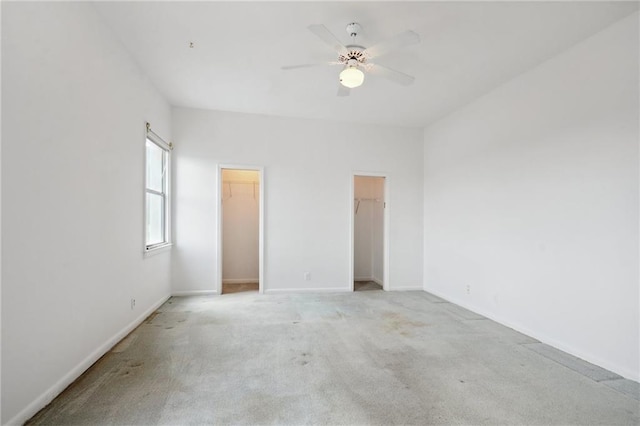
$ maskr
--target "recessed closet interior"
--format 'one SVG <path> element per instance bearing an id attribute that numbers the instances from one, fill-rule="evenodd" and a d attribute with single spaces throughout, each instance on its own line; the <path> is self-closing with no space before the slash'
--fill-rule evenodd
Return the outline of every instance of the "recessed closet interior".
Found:
<path id="1" fill-rule="evenodd" d="M 359 176 L 354 176 L 354 290 L 365 290 L 382 289 L 384 273 L 384 220 L 385 196 L 384 191 L 385 177 Z"/>
<path id="2" fill-rule="evenodd" d="M 243 291 L 258 291 L 259 285 L 259 208 L 260 192 L 259 172 L 254 170 L 222 169 L 222 294 Z"/>

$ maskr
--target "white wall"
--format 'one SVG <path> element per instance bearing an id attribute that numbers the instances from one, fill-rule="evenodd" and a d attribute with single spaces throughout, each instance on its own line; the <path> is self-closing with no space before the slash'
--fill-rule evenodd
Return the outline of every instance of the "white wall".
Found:
<path id="1" fill-rule="evenodd" d="M 217 164 L 239 164 L 264 166 L 265 231 L 265 291 L 299 290 L 348 290 L 351 264 L 351 183 L 354 171 L 384 172 L 389 174 L 390 253 L 390 289 L 422 288 L 422 130 L 359 125 L 309 120 L 277 118 L 257 115 L 173 108 L 173 132 L 179 146 L 175 151 L 175 242 L 172 271 L 174 292 L 215 291 L 217 271 L 216 234 Z M 312 278 L 308 282 L 303 279 L 307 270 Z"/>
<path id="2" fill-rule="evenodd" d="M 259 202 L 260 198 L 259 171 L 223 169 L 223 203 L 222 208 L 223 224 L 223 283 L 236 283 L 259 282 Z"/>
<path id="3" fill-rule="evenodd" d="M 638 208 L 638 14 L 634 14 L 504 85 L 425 130 L 425 289 L 511 326 L 552 345 L 633 379 L 639 379 Z"/>
<path id="4" fill-rule="evenodd" d="M 354 181 L 355 206 L 354 211 L 354 281 L 374 281 L 381 285 L 383 284 L 384 214 L 384 178 L 368 176 L 355 176 Z"/>
<path id="5" fill-rule="evenodd" d="M 169 252 L 143 260 L 143 196 L 145 121 L 149 121 L 158 134 L 170 137 L 170 108 L 138 70 L 121 46 L 104 26 L 89 3 L 36 3 L 2 2 L 2 338 L 2 423 L 25 421 L 81 373 L 170 293 Z M 136 298 L 135 310 L 130 309 L 130 298 Z"/>

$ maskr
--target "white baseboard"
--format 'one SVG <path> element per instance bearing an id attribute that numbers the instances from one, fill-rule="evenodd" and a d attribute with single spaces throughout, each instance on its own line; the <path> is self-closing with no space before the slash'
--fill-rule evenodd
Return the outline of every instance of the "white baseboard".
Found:
<path id="1" fill-rule="evenodd" d="M 335 292 L 352 292 L 351 288 L 345 287 L 339 287 L 337 288 L 296 288 L 274 289 L 268 289 L 264 292 L 268 294 L 285 293 L 320 293 Z"/>
<path id="2" fill-rule="evenodd" d="M 218 294 L 217 290 L 191 290 L 187 291 L 173 291 L 170 296 L 193 296 L 212 295 L 216 295 Z"/>
<path id="3" fill-rule="evenodd" d="M 223 284 L 239 284 L 252 283 L 256 283 L 260 282 L 258 278 L 244 278 L 240 279 L 223 279 Z"/>
<path id="4" fill-rule="evenodd" d="M 106 353 L 110 350 L 138 326 L 152 313 L 168 300 L 170 296 L 168 295 L 163 297 L 121 330 L 114 335 L 101 345 L 53 385 L 28 405 L 15 416 L 6 423 L 6 425 L 22 425 L 41 410 L 70 385 Z"/>
<path id="5" fill-rule="evenodd" d="M 420 286 L 391 286 L 389 290 L 392 291 L 424 291 L 424 289 Z"/>
<path id="6" fill-rule="evenodd" d="M 541 342 L 591 363 L 613 372 L 633 381 L 640 381 L 638 374 L 626 368 L 619 366 L 585 353 L 548 336 L 542 333 L 537 332 L 510 320 L 483 309 L 477 307 L 458 299 L 430 289 L 424 288 L 423 291 L 430 293 L 441 298 L 492 320 L 500 324 L 540 341 Z"/>

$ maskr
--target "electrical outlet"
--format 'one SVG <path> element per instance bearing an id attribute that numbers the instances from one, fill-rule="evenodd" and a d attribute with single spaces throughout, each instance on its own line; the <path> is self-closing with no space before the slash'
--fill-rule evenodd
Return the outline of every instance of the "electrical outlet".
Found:
<path id="1" fill-rule="evenodd" d="M 132 311 L 135 307 L 136 301 L 133 297 L 131 300 L 131 309 Z"/>
<path id="2" fill-rule="evenodd" d="M 469 294 L 470 294 L 470 285 L 466 285 L 466 293 Z"/>
<path id="3" fill-rule="evenodd" d="M 310 281 L 311 279 L 310 272 L 305 272 L 304 275 L 304 280 L 306 281 Z"/>

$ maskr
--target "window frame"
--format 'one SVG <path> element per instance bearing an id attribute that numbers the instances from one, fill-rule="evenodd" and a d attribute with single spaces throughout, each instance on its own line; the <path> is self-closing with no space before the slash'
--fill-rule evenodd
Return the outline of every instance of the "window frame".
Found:
<path id="1" fill-rule="evenodd" d="M 172 246 L 171 231 L 171 173 L 172 175 L 171 155 L 173 147 L 172 143 L 168 143 L 151 130 L 148 122 L 144 146 L 144 194 L 143 199 L 144 207 L 143 246 L 145 256 L 157 253 Z M 163 197 L 164 205 L 162 213 L 162 227 L 164 235 L 163 241 L 159 243 L 148 244 L 147 237 L 147 229 L 148 225 L 147 220 L 148 215 L 147 204 L 147 194 L 159 195 Z M 147 153 L 147 142 L 153 143 L 163 151 L 163 161 L 165 165 L 165 172 L 163 178 L 163 187 L 162 192 L 149 188 L 148 173 L 149 159 Z"/>

